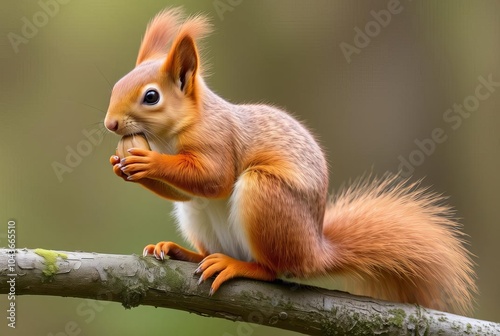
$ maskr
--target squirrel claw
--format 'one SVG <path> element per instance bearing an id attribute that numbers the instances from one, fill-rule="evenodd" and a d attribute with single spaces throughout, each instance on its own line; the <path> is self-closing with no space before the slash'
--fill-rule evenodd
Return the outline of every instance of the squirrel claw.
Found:
<path id="1" fill-rule="evenodd" d="M 155 245 L 151 244 L 149 245 L 147 245 L 143 250 L 143 256 L 145 257 L 149 255 L 154 255 L 154 251 Z"/>

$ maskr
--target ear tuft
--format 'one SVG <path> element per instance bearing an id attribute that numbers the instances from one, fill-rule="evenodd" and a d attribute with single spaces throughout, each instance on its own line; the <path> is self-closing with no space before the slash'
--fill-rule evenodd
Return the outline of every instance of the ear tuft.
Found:
<path id="1" fill-rule="evenodd" d="M 207 17 L 203 15 L 196 15 L 188 18 L 181 26 L 179 31 L 179 35 L 189 35 L 195 40 L 201 39 L 203 38 L 213 31 L 212 25 Z"/>
<path id="2" fill-rule="evenodd" d="M 175 83 L 179 83 L 179 87 L 187 96 L 196 99 L 196 77 L 199 71 L 199 56 L 195 40 L 206 36 L 212 29 L 210 24 L 207 18 L 199 15 L 188 19 L 180 28 L 179 32 L 172 44 L 166 60 L 162 68 L 162 72 L 166 73 Z"/>
<path id="3" fill-rule="evenodd" d="M 166 9 L 157 14 L 149 23 L 142 41 L 138 55 L 136 65 L 148 60 L 167 54 L 169 48 L 169 44 L 178 31 L 178 27 L 183 16 L 183 13 L 181 7 Z"/>

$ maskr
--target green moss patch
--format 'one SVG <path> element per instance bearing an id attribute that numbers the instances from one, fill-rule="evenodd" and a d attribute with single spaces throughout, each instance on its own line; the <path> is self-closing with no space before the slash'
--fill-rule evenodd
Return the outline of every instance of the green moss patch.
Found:
<path id="1" fill-rule="evenodd" d="M 34 250 L 35 253 L 40 256 L 44 258 L 44 261 L 45 267 L 42 271 L 45 276 L 47 277 L 51 277 L 56 274 L 59 269 L 59 268 L 56 263 L 57 262 L 57 258 L 59 257 L 63 259 L 67 259 L 68 258 L 67 254 L 58 252 L 51 250 L 47 250 L 38 248 Z"/>

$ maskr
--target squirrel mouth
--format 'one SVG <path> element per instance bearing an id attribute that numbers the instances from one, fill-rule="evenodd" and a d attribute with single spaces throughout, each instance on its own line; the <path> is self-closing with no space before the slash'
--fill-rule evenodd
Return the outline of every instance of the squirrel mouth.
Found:
<path id="1" fill-rule="evenodd" d="M 123 135 L 124 136 L 129 137 L 133 137 L 137 136 L 146 138 L 146 135 L 142 132 L 134 132 L 136 133 L 131 133 Z"/>

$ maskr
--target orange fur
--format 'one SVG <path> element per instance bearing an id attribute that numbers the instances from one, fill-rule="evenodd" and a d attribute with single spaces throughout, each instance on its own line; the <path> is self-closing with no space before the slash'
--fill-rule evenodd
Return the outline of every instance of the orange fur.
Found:
<path id="1" fill-rule="evenodd" d="M 182 16 L 182 10 L 179 8 L 173 8 L 164 10 L 157 14 L 153 20 L 149 24 L 141 44 L 136 63 L 137 65 L 151 59 L 162 56 L 167 53 L 169 44 L 177 32 L 178 27 Z"/>
<path id="2" fill-rule="evenodd" d="M 298 197 L 295 191 L 289 187 L 275 172 L 270 174 L 273 170 L 249 168 L 240 178 L 245 187 L 244 197 L 239 200 L 238 206 L 243 213 L 243 220 L 246 224 L 246 234 L 249 238 L 253 254 L 256 261 L 272 270 L 278 275 L 293 275 L 299 277 L 305 277 L 314 272 L 318 273 L 325 269 L 321 257 L 321 234 L 319 220 L 324 214 L 309 211 L 307 198 Z"/>
<path id="3" fill-rule="evenodd" d="M 474 281 L 473 263 L 468 252 L 463 246 L 464 236 L 459 230 L 459 224 L 453 219 L 451 208 L 443 204 L 443 198 L 418 187 L 418 183 L 410 184 L 404 181 L 398 181 L 396 176 L 388 176 L 380 180 L 361 180 L 337 196 L 327 208 L 323 231 L 330 243 L 330 247 L 337 255 L 329 260 L 331 271 L 347 274 L 362 281 L 352 281 L 358 285 L 354 290 L 358 293 L 398 301 L 416 303 L 442 310 L 450 310 L 460 312 L 470 312 L 473 293 L 477 291 Z M 368 279 L 376 279 L 368 283 Z"/>
<path id="4" fill-rule="evenodd" d="M 113 172 L 127 181 L 136 182 L 165 198 L 177 201 L 175 213 L 182 233 L 200 252 L 196 253 L 169 242 L 148 245 L 143 252 L 161 259 L 166 255 L 178 259 L 199 262 L 200 282 L 218 273 L 212 285 L 213 293 L 224 282 L 236 276 L 265 280 L 288 275 L 306 279 L 323 275 L 349 277 L 349 289 L 356 293 L 395 301 L 417 303 L 427 307 L 460 312 L 470 312 L 476 287 L 472 260 L 464 245 L 464 237 L 448 206 L 441 205 L 443 198 L 387 174 L 383 179 L 362 180 L 340 193 L 331 202 L 327 201 L 328 176 L 327 165 L 323 152 L 310 132 L 301 124 L 284 111 L 267 105 L 234 105 L 217 96 L 206 86 L 200 73 L 200 62 L 196 40 L 209 32 L 210 26 L 203 16 L 195 16 L 180 24 L 180 11 L 176 9 L 160 13 L 148 26 L 139 54 L 136 68 L 115 84 L 105 122 L 107 128 L 121 136 L 143 132 L 153 150 L 131 149 L 129 156 L 120 161 L 112 157 Z M 152 90 L 158 93 L 159 99 L 152 104 L 145 102 L 146 94 Z"/>
<path id="5" fill-rule="evenodd" d="M 210 293 L 211 295 L 216 292 L 223 282 L 236 277 L 242 277 L 266 281 L 271 281 L 276 279 L 276 274 L 275 272 L 256 262 L 244 262 L 219 253 L 215 253 L 208 256 L 203 259 L 195 273 L 201 273 L 200 282 L 202 282 L 218 273 L 217 278 L 212 282 Z"/>
<path id="6" fill-rule="evenodd" d="M 144 178 L 140 180 L 140 184 L 153 192 L 158 195 L 172 201 L 188 201 L 192 198 L 167 184 L 163 183 L 160 181 L 148 178 Z M 120 159 L 116 155 L 110 156 L 110 163 L 112 164 L 114 173 L 126 181 L 128 177 L 119 167 Z"/>
<path id="7" fill-rule="evenodd" d="M 160 243 L 147 245 L 144 249 L 144 254 L 153 254 L 157 256 L 167 255 L 174 259 L 179 260 L 193 262 L 201 262 L 207 255 L 202 253 L 197 253 L 186 249 L 172 242 L 158 242 Z"/>

